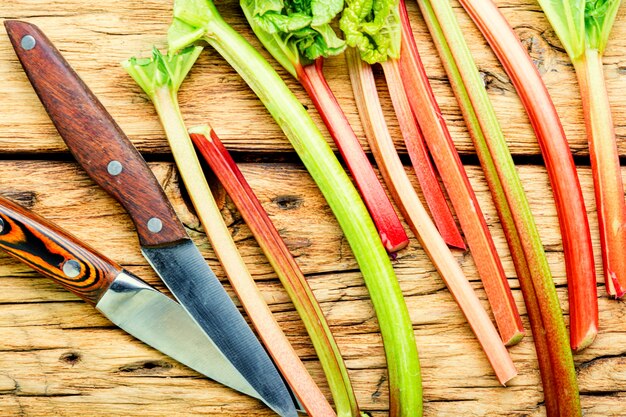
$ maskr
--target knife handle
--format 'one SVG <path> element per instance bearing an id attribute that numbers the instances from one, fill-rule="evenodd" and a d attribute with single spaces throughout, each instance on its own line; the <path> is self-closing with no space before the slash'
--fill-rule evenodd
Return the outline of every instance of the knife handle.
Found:
<path id="1" fill-rule="evenodd" d="M 96 304 L 103 294 L 122 270 L 120 266 L 98 253 L 52 223 L 5 198 L 0 196 L 0 248 L 37 271 L 53 280 L 91 304 Z"/>
<path id="2" fill-rule="evenodd" d="M 23 68 L 41 101 L 64 141 L 75 158 L 91 178 L 123 205 L 135 224 L 142 246 L 157 246 L 185 239 L 187 234 L 156 178 L 143 158 L 103 106 L 38 27 L 22 21 L 6 20 L 5 24 L 9 37 Z"/>

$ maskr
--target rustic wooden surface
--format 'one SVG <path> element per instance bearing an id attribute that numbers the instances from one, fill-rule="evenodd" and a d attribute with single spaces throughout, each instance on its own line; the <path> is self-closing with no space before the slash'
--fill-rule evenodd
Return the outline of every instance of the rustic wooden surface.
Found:
<path id="1" fill-rule="evenodd" d="M 268 416 L 272 414 L 258 402 L 213 383 L 125 334 L 84 302 L 6 256 L 0 254 L 0 416 L 134 416 L 181 415 Z M 375 417 L 387 416 L 387 391 L 384 356 L 375 316 L 353 257 L 325 203 L 277 126 L 231 68 L 208 47 L 181 91 L 181 105 L 190 126 L 210 120 L 231 151 L 309 279 L 342 349 L 362 408 Z M 149 161 L 189 231 L 218 275 L 224 277 L 189 202 L 181 191 L 164 136 L 151 105 L 118 63 L 132 54 L 146 53 L 153 44 L 163 47 L 172 2 L 157 0 L 3 0 L 0 4 L 0 18 L 22 18 L 39 25 L 98 96 Z M 0 192 L 56 222 L 158 287 L 163 287 L 140 254 L 131 221 L 116 202 L 95 185 L 72 160 L 25 77 L 2 28 L 0 36 L 0 77 L 2 104 L 0 116 Z M 456 305 L 414 237 L 409 248 L 400 252 L 394 264 L 412 316 L 423 372 L 426 416 L 544 416 L 539 376 L 531 336 L 510 351 L 521 374 L 506 388 L 500 387 Z M 553 96 L 577 160 L 592 229 L 597 263 L 601 328 L 596 343 L 575 357 L 584 410 L 587 416 L 626 416 L 626 316 L 623 304 L 607 299 L 602 285 L 596 216 L 579 97 L 572 66 L 534 0 L 498 0 L 499 5 L 533 56 Z M 532 131 L 512 85 L 468 17 L 455 5 L 516 158 L 544 242 L 567 319 L 567 303 L 562 248 L 548 181 Z M 475 164 L 472 146 L 445 76 L 413 1 L 408 2 L 416 36 L 437 96 L 477 192 L 526 325 L 527 319 L 511 260 L 481 171 Z M 323 376 L 302 325 L 267 262 L 222 188 L 215 188 L 231 231 L 267 300 L 296 349 L 326 393 Z M 626 8 L 621 9 L 605 63 L 621 155 L 626 154 Z M 365 145 L 342 57 L 328 60 L 326 73 L 343 107 Z M 220 3 L 225 18 L 252 40 L 235 0 Z M 455 253 L 485 303 L 485 298 L 470 255 Z M 321 121 L 301 88 L 285 77 L 317 122 Z M 404 150 L 395 122 L 390 122 L 400 150 Z M 391 102 L 382 93 L 387 111 Z"/>

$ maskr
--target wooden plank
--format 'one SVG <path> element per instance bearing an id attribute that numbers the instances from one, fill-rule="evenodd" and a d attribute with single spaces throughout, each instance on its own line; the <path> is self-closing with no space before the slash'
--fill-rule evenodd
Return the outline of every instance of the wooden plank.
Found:
<path id="1" fill-rule="evenodd" d="M 213 383 L 117 329 L 90 306 L 4 255 L 0 255 L 0 415 L 24 415 L 28 416 L 89 414 L 95 416 L 125 415 L 138 416 L 195 414 L 267 416 L 271 414 L 259 403 Z M 376 320 L 359 272 L 335 222 L 309 176 L 299 165 L 246 163 L 239 165 L 304 269 L 342 350 L 362 408 L 376 416 L 383 416 L 388 406 L 384 354 Z M 422 363 L 426 415 L 511 416 L 542 415 L 542 393 L 531 336 L 510 351 L 521 374 L 506 388 L 500 387 L 476 341 L 447 290 L 413 237 L 410 248 L 402 251 L 394 264 L 410 311 Z M 91 181 L 74 163 L 54 161 L 0 161 L 0 194 L 10 196 L 51 219 L 162 289 L 160 284 L 139 253 L 132 225 L 120 207 Z M 601 331 L 596 343 L 576 357 L 583 402 L 589 416 L 625 415 L 626 407 L 619 399 L 626 390 L 626 333 L 623 304 L 599 296 Z M 324 378 L 304 329 L 286 295 L 229 199 L 224 197 L 222 211 L 252 273 L 287 336 L 327 394 Z M 545 170 L 537 166 L 520 166 L 520 172 L 544 240 L 567 321 L 567 299 L 561 246 Z M 180 192 L 178 176 L 171 163 L 162 162 L 150 164 L 199 247 L 222 279 L 223 275 L 197 221 Z M 528 324 L 520 292 L 500 228 L 480 170 L 473 166 L 467 168 L 505 264 L 526 328 Z M 456 253 L 486 307 L 486 300 L 469 255 Z M 585 196 L 591 196 L 591 178 L 589 168 L 579 168 Z M 597 250 L 597 225 L 590 212 L 594 244 Z M 217 189 L 218 201 L 223 191 Z"/>
<path id="2" fill-rule="evenodd" d="M 268 416 L 272 413 L 258 402 L 218 385 L 123 333 L 85 303 L 4 255 L 0 255 L 0 416 L 112 416 L 199 415 Z M 151 105 L 118 63 L 153 46 L 165 48 L 165 33 L 171 17 L 171 1 L 107 0 L 95 3 L 78 0 L 10 0 L 0 2 L 0 18 L 24 19 L 39 25 L 51 38 L 144 154 L 157 162 L 151 164 L 188 231 L 223 282 L 225 277 L 183 192 L 169 155 L 169 150 Z M 321 304 L 345 358 L 360 404 L 372 417 L 388 416 L 385 360 L 376 319 L 350 248 L 314 184 L 299 163 L 241 163 L 242 169 L 298 261 Z M 0 48 L 0 80 L 4 88 L 0 118 L 0 152 L 12 160 L 0 160 L 0 191 L 61 225 L 160 289 L 165 290 L 139 252 L 132 224 L 119 206 L 88 179 L 76 164 L 67 161 L 66 149 L 33 92 L 3 32 Z M 394 265 L 410 310 L 423 371 L 426 416 L 540 416 L 545 414 L 538 370 L 531 336 L 510 351 L 521 374 L 507 388 L 499 387 L 464 318 L 414 237 L 409 248 L 400 253 Z M 181 90 L 181 104 L 189 126 L 210 120 L 229 149 L 274 162 L 290 156 L 291 146 L 266 111 L 237 75 L 211 48 L 207 48 Z M 601 327 L 597 342 L 575 357 L 585 416 L 626 416 L 626 319 L 623 304 L 604 297 L 596 216 L 589 167 L 578 168 L 589 213 L 596 259 Z M 554 99 L 575 155 L 586 157 L 587 151 L 578 92 L 572 67 L 535 0 L 496 0 L 532 55 Z M 214 189 L 229 227 L 270 308 L 326 395 L 328 390 L 308 337 L 284 290 L 231 202 L 219 186 Z M 484 78 L 513 153 L 537 164 L 538 147 L 520 102 L 502 68 L 457 2 L 453 3 Z M 545 170 L 541 166 L 525 165 L 519 168 L 546 249 L 566 319 L 568 311 L 564 264 L 558 224 Z M 473 149 L 435 50 L 413 0 L 408 2 L 415 34 L 434 89 L 457 146 L 463 154 L 473 155 Z M 621 155 L 626 155 L 626 98 L 620 93 L 626 86 L 626 8 L 621 9 L 604 64 Z M 526 327 L 528 323 L 513 266 L 482 174 L 476 166 L 466 167 L 493 235 Z M 367 151 L 342 56 L 328 60 L 325 74 Z M 218 5 L 226 20 L 258 47 L 235 0 L 224 0 Z M 470 255 L 456 251 L 456 257 L 486 307 L 486 300 Z M 377 73 L 382 100 L 399 152 L 405 152 L 381 75 Z M 311 102 L 293 79 L 271 61 L 322 128 Z"/>
<path id="3" fill-rule="evenodd" d="M 118 63 L 130 56 L 147 53 L 153 45 L 165 47 L 165 32 L 171 18 L 171 3 L 158 0 L 111 0 L 92 2 L 77 0 L 50 1 L 38 0 L 11 0 L 0 3 L 0 17 L 28 20 L 41 26 L 102 101 L 142 152 L 168 153 L 168 148 L 152 106 Z M 181 105 L 190 127 L 211 120 L 229 149 L 248 152 L 292 151 L 290 145 L 262 106 L 237 75 L 211 48 L 207 48 L 180 93 Z M 542 73 L 562 118 L 573 152 L 578 155 L 588 155 L 581 114 L 580 100 L 571 64 L 536 3 L 529 0 L 498 0 L 498 4 L 528 48 Z M 65 147 L 31 89 L 8 42 L 0 42 L 0 83 L 4 86 L 3 111 L 0 115 L 0 153 L 66 152 Z M 539 150 L 520 102 L 509 80 L 480 35 L 463 12 L 458 9 L 458 15 L 498 113 L 513 153 L 523 155 L 537 155 Z M 437 56 L 414 2 L 408 1 L 416 36 L 437 97 L 459 150 L 468 154 L 473 153 L 473 147 Z M 621 10 L 605 61 L 607 82 L 619 139 L 626 137 L 626 98 L 620 92 L 626 88 L 626 25 L 618 23 L 626 20 L 626 9 Z M 363 145 L 367 147 L 350 88 L 343 56 L 327 60 L 326 71 L 330 83 Z M 235 0 L 220 1 L 220 9 L 227 20 L 258 47 Z M 305 93 L 284 70 L 279 71 L 321 127 L 321 122 Z M 404 150 L 397 124 L 391 113 L 391 104 L 383 90 L 382 98 L 398 148 Z M 619 152 L 626 155 L 626 141 L 619 140 Z M 379 74 L 380 88 L 385 88 Z"/>

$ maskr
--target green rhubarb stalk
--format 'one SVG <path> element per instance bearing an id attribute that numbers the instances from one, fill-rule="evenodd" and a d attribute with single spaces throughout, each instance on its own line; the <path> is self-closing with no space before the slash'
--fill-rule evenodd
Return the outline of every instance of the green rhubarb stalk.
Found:
<path id="1" fill-rule="evenodd" d="M 234 161 L 212 128 L 208 126 L 190 129 L 190 136 L 197 149 L 207 162 L 235 204 L 255 238 L 276 272 L 301 318 L 310 337 L 328 381 L 338 415 L 342 417 L 359 416 L 359 410 L 346 367 L 332 333 L 320 307 L 304 275 L 264 209 Z"/>
<path id="2" fill-rule="evenodd" d="M 337 36 L 329 23 L 343 10 L 343 0 L 286 0 L 282 1 L 266 0 L 241 0 L 240 4 L 251 27 L 263 45 L 282 66 L 299 80 L 309 95 L 337 146 L 356 184 L 378 230 L 384 245 L 390 253 L 404 248 L 408 243 L 408 238 L 401 223 L 348 120 L 327 83 L 323 73 L 323 58 L 343 53 L 346 43 Z"/>
<path id="3" fill-rule="evenodd" d="M 275 71 L 249 43 L 223 20 L 212 2 L 205 0 L 176 0 L 174 8 L 175 19 L 169 33 L 169 45 L 172 50 L 178 50 L 200 39 L 204 39 L 226 59 L 248 84 L 261 100 L 285 133 L 329 204 L 350 245 L 361 270 L 379 321 L 387 360 L 390 395 L 390 415 L 412 417 L 422 415 L 422 394 L 419 362 L 413 329 L 406 304 L 392 266 L 371 219 L 358 193 L 322 135 L 304 108 Z"/>
<path id="4" fill-rule="evenodd" d="M 541 373 L 546 407 L 549 416 L 559 416 L 559 409 L 580 410 L 574 365 L 561 309 L 549 266 L 529 204 L 495 112 L 450 3 L 443 0 L 417 0 L 423 16 L 435 43 L 467 124 L 494 200 L 514 262 L 529 315 Z"/>
<path id="5" fill-rule="evenodd" d="M 334 415 L 332 408 L 326 400 L 323 394 L 313 380 L 274 318 L 241 257 L 217 206 L 205 177 L 184 123 L 178 103 L 178 89 L 202 50 L 202 47 L 190 47 L 176 55 L 164 56 L 155 48 L 151 59 L 131 58 L 122 64 L 153 102 L 165 131 L 176 163 L 186 188 L 206 233 L 238 297 L 274 361 L 304 407 L 312 415 L 329 417 Z"/>
<path id="6" fill-rule="evenodd" d="M 602 60 L 621 0 L 540 0 L 539 2 L 574 65 L 579 82 L 589 146 L 599 224 L 606 290 L 611 296 L 622 297 L 626 292 L 626 257 L 623 252 L 626 247 L 626 202 L 624 196 L 621 171 L 614 127 L 603 70 Z"/>

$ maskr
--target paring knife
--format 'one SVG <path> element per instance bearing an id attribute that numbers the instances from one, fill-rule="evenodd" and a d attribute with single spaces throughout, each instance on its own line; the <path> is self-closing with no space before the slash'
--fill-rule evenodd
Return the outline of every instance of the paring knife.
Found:
<path id="1" fill-rule="evenodd" d="M 143 254 L 181 305 L 204 331 L 223 355 L 250 384 L 268 406 L 282 416 L 297 416 L 294 401 L 274 364 L 184 229 L 155 177 L 139 153 L 95 96 L 82 81 L 43 33 L 34 25 L 19 21 L 4 21 L 7 32 L 22 66 L 49 115 L 71 152 L 90 177 L 124 206 L 135 224 Z"/>
<path id="2" fill-rule="evenodd" d="M 0 196 L 0 248 L 6 252 L 64 287 L 95 307 L 117 326 L 149 345 L 208 377 L 256 398 L 258 394 L 211 342 L 180 305 L 60 228 L 52 223 L 5 198 Z"/>

